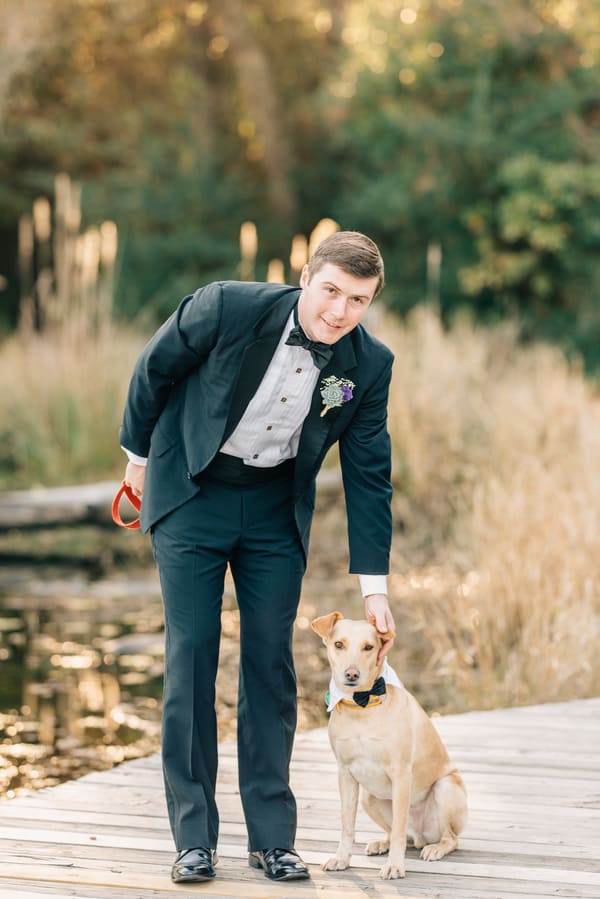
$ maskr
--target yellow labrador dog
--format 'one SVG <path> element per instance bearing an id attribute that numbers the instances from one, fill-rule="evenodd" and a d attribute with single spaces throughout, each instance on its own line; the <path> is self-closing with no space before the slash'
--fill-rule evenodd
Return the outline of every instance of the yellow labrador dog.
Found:
<path id="1" fill-rule="evenodd" d="M 336 855 L 321 866 L 326 870 L 343 870 L 349 866 L 354 837 L 359 785 L 362 789 L 363 809 L 384 832 L 386 838 L 367 844 L 367 855 L 389 855 L 379 874 L 384 879 L 405 877 L 404 858 L 408 834 L 424 860 L 437 860 L 456 849 L 460 832 L 464 829 L 467 813 L 466 791 L 462 780 L 430 719 L 414 697 L 402 686 L 386 663 L 377 665 L 377 657 L 383 638 L 368 621 L 344 619 L 340 611 L 312 620 L 312 629 L 324 640 L 332 670 L 331 689 L 337 702 L 330 715 L 329 738 L 339 766 L 339 786 L 341 802 L 342 832 Z M 385 683 L 381 672 L 388 675 L 389 683 Z"/>

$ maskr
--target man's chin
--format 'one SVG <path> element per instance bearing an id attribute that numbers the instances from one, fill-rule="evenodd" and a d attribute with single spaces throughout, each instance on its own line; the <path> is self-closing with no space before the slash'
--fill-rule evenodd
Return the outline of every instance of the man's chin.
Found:
<path id="1" fill-rule="evenodd" d="M 338 329 L 324 328 L 320 330 L 323 332 L 317 337 L 318 341 L 328 345 L 332 345 L 339 341 L 347 332 L 347 329 L 340 328 Z"/>

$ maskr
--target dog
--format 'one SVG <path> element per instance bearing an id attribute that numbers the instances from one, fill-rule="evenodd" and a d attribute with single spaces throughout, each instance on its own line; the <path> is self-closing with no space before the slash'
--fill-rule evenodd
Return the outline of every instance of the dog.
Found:
<path id="1" fill-rule="evenodd" d="M 403 687 L 385 661 L 378 664 L 378 654 L 384 640 L 394 634 L 381 635 L 369 621 L 345 619 L 339 611 L 334 612 L 311 621 L 312 629 L 321 637 L 326 647 L 332 671 L 331 690 L 335 695 L 330 704 L 339 699 L 330 714 L 329 739 L 338 764 L 342 831 L 336 855 L 320 866 L 325 870 L 343 870 L 349 867 L 354 838 L 359 785 L 362 789 L 362 806 L 375 823 L 385 831 L 385 838 L 368 843 L 366 855 L 389 855 L 380 872 L 384 880 L 405 877 L 404 860 L 408 835 L 424 860 L 438 860 L 458 847 L 458 835 L 465 827 L 467 815 L 466 790 L 463 781 L 430 719 L 415 698 Z M 391 682 L 383 684 L 382 671 Z"/>

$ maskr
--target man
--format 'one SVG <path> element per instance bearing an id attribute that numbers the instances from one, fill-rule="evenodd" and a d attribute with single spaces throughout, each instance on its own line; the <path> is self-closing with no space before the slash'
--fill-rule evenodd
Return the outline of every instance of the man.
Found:
<path id="1" fill-rule="evenodd" d="M 120 438 L 129 459 L 124 480 L 142 500 L 142 530 L 150 529 L 163 592 L 166 632 L 163 714 L 163 768 L 170 823 L 178 853 L 171 872 L 174 882 L 202 881 L 214 877 L 218 828 L 215 788 L 217 767 L 217 731 L 214 705 L 224 574 L 230 564 L 240 612 L 240 663 L 238 717 L 238 757 L 240 790 L 248 833 L 249 863 L 275 880 L 308 878 L 308 870 L 294 849 L 297 807 L 289 785 L 289 766 L 296 723 L 296 686 L 292 655 L 292 633 L 306 561 L 317 474 L 328 449 L 338 441 L 347 511 L 351 572 L 359 574 L 367 615 L 382 633 L 395 628 L 385 592 L 391 534 L 390 444 L 386 428 L 387 400 L 393 358 L 391 353 L 359 324 L 384 281 L 383 262 L 376 244 L 359 232 L 339 232 L 322 241 L 301 274 L 300 289 L 282 285 L 215 282 L 186 297 L 141 353 L 132 377 Z"/>

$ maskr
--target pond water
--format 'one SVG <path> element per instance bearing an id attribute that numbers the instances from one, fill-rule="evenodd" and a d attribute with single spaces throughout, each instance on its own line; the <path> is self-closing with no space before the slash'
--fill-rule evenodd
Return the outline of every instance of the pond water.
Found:
<path id="1" fill-rule="evenodd" d="M 152 558 L 149 539 L 137 533 L 88 526 L 0 533 L 0 796 L 11 798 L 26 790 L 38 789 L 156 751 L 159 747 L 163 665 L 163 615 L 158 576 Z M 299 731 L 327 724 L 324 695 L 329 676 L 324 647 L 310 628 L 310 619 L 338 607 L 362 616 L 363 603 L 354 580 L 346 575 L 346 559 L 339 557 L 339 529 L 325 513 L 315 517 L 312 560 L 305 580 L 295 631 L 295 650 L 299 697 Z M 220 741 L 234 739 L 236 732 L 239 643 L 239 617 L 232 578 L 227 574 L 224 590 L 216 706 Z"/>
<path id="2" fill-rule="evenodd" d="M 24 789 L 45 787 L 95 769 L 107 768 L 123 760 L 147 754 L 159 747 L 160 712 L 163 666 L 163 620 L 158 578 L 151 565 L 93 579 L 84 571 L 45 565 L 23 567 L 4 564 L 0 576 L 0 794 L 11 798 Z"/>

